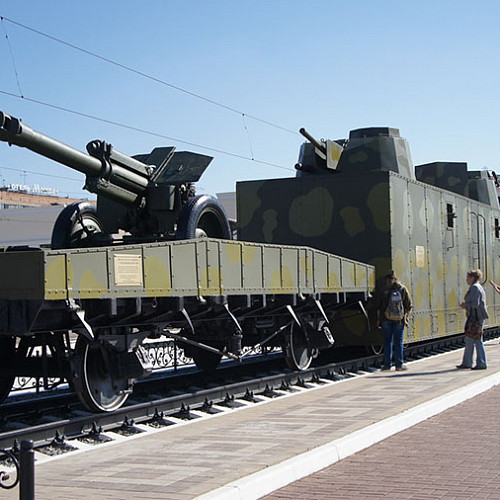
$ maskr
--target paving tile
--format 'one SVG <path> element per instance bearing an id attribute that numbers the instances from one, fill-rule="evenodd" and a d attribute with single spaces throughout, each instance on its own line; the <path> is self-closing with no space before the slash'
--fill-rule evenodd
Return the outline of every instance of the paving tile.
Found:
<path id="1" fill-rule="evenodd" d="M 500 386 L 494 388 L 355 455 L 273 493 L 265 498 L 269 500 L 329 500 L 336 498 L 378 499 L 386 496 L 391 499 L 430 500 L 441 498 L 472 499 L 500 499 L 500 423 L 498 417 L 500 413 Z"/>
<path id="2" fill-rule="evenodd" d="M 461 350 L 409 364 L 410 371 L 401 375 L 394 372 L 379 372 L 330 385 L 234 413 L 180 427 L 172 427 L 162 432 L 103 448 L 96 447 L 87 452 L 38 465 L 36 472 L 36 500 L 53 500 L 57 498 L 76 498 L 80 495 L 101 495 L 105 498 L 166 498 L 174 500 L 194 497 L 264 468 L 331 441 L 494 373 L 500 370 L 500 346 L 496 340 L 486 346 L 489 367 L 488 371 L 460 372 L 452 368 L 461 360 Z M 410 459 L 397 481 L 419 472 L 422 463 L 430 456 L 434 459 L 435 473 L 449 481 L 450 488 L 458 482 L 468 481 L 474 486 L 474 475 L 480 471 L 485 476 L 476 476 L 488 483 L 487 495 L 499 493 L 495 483 L 499 482 L 494 470 L 479 467 L 469 468 L 470 455 L 464 456 L 463 436 L 454 430 L 447 430 L 443 436 L 441 424 L 431 419 L 423 424 L 437 432 L 433 439 L 438 447 L 431 452 L 427 449 L 428 437 L 418 425 L 407 432 L 412 436 L 394 444 L 389 438 L 386 451 L 376 452 L 378 445 L 369 450 L 375 455 L 367 460 L 363 452 L 346 460 L 353 468 L 352 479 L 336 486 L 335 498 L 364 498 L 356 493 L 356 476 L 362 478 L 363 494 L 372 492 L 374 498 L 410 498 L 413 493 L 423 496 L 442 494 L 434 483 L 419 483 L 426 492 L 407 488 L 405 482 L 388 483 L 378 493 L 369 488 L 378 480 L 391 477 L 391 470 L 384 469 L 386 456 L 404 456 Z M 331 486 L 315 479 L 309 479 L 323 495 L 331 494 Z M 476 439 L 482 443 L 490 441 L 491 427 L 484 427 Z M 493 452 L 493 445 L 483 448 L 484 454 Z M 10 500 L 18 497 L 17 491 L 5 496 Z M 286 493 L 277 492 L 275 498 L 287 498 Z M 467 492 L 463 488 L 456 493 L 457 499 Z M 87 482 L 94 474 L 95 479 L 91 487 Z M 309 488 L 298 486 L 306 495 Z M 126 491 L 122 485 L 133 485 Z M 474 494 L 482 492 L 474 487 Z M 144 488 L 139 495 L 137 488 Z"/>

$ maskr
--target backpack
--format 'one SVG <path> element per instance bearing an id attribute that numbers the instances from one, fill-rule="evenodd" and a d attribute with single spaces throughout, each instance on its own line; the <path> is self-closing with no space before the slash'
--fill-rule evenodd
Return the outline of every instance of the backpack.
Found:
<path id="1" fill-rule="evenodd" d="M 404 310 L 402 294 L 402 288 L 401 288 L 390 291 L 389 300 L 385 312 L 385 316 L 387 320 L 392 321 L 402 321 L 404 317 Z"/>

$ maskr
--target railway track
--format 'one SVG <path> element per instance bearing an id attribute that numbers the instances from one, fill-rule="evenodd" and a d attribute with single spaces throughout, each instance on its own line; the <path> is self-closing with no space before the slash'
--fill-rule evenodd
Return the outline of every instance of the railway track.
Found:
<path id="1" fill-rule="evenodd" d="M 128 404 L 112 413 L 93 414 L 85 411 L 74 395 L 68 393 L 45 398 L 40 403 L 36 400 L 16 402 L 2 408 L 0 426 L 0 447 L 18 453 L 18 443 L 23 439 L 34 440 L 36 450 L 45 455 L 51 456 L 77 450 L 82 442 L 86 445 L 105 442 L 144 432 L 148 426 L 154 428 L 177 424 L 206 415 L 218 413 L 272 398 L 277 398 L 291 392 L 300 391 L 378 370 L 383 358 L 379 355 L 367 356 L 321 363 L 304 371 L 294 371 L 284 368 L 284 363 L 275 356 L 255 362 L 237 365 L 228 363 L 209 377 L 201 372 L 191 369 L 145 381 L 137 387 Z M 406 358 L 410 361 L 457 349 L 463 347 L 463 334 L 409 346 L 406 350 Z M 485 333 L 485 339 L 500 337 L 500 329 L 493 329 Z"/>

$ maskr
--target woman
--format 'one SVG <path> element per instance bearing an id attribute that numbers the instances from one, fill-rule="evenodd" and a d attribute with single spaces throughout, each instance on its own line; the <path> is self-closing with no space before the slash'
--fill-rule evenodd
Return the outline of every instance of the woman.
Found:
<path id="1" fill-rule="evenodd" d="M 480 283 L 482 273 L 478 268 L 477 270 L 468 271 L 466 280 L 469 287 L 461 307 L 466 310 L 467 318 L 465 328 L 465 348 L 461 365 L 456 366 L 459 369 L 465 369 L 482 370 L 487 368 L 486 357 L 482 338 L 483 334 L 483 325 L 488 316 L 486 308 L 486 295 L 484 290 Z M 476 348 L 476 366 L 472 367 L 474 345 Z"/>

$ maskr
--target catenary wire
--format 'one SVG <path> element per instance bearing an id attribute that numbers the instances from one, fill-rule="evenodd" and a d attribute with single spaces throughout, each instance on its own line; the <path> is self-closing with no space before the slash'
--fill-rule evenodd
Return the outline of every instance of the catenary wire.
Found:
<path id="1" fill-rule="evenodd" d="M 249 148 L 252 160 L 253 158 L 254 160 L 254 155 L 252 141 L 249 130 L 246 123 L 245 116 L 246 115 L 242 114 L 243 127 L 246 132 L 249 144 Z"/>
<path id="2" fill-rule="evenodd" d="M 5 34 L 5 37 L 10 54 L 12 62 L 14 72 L 16 80 L 20 95 L 23 96 L 23 92 L 20 83 L 17 67 L 15 60 L 14 54 L 10 41 L 5 25 L 4 20 L 1 16 L 0 18 L 0 22 L 1 20 L 3 30 Z"/>
<path id="3" fill-rule="evenodd" d="M 244 112 L 233 107 L 206 97 L 191 91 L 129 66 L 64 40 L 26 25 L 13 20 L 4 16 L 0 16 L 0 19 L 10 23 L 41 36 L 105 62 L 160 84 L 209 103 L 237 114 L 244 115 L 248 118 L 292 134 L 297 135 L 296 131 L 272 122 Z"/>
<path id="4" fill-rule="evenodd" d="M 165 139 L 214 152 L 264 165 L 286 170 L 293 171 L 292 168 L 270 162 L 249 157 L 244 155 L 215 148 L 183 140 L 138 127 L 107 119 L 61 106 L 25 96 L 22 96 L 8 91 L 0 90 L 0 94 L 19 99 L 82 117 L 109 124 L 148 135 Z"/>
<path id="5" fill-rule="evenodd" d="M 71 181 L 76 182 L 82 182 L 82 179 L 79 179 L 62 176 L 57 175 L 38 172 L 21 168 L 17 168 L 2 166 L 0 166 L 0 171 L 5 170 L 20 172 L 46 177 L 54 178 Z"/>

